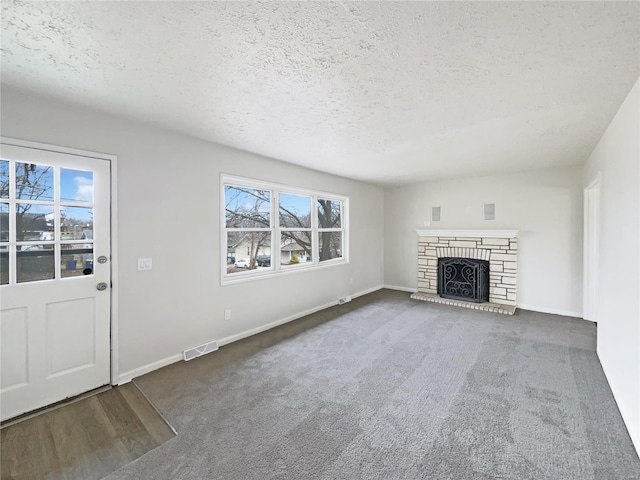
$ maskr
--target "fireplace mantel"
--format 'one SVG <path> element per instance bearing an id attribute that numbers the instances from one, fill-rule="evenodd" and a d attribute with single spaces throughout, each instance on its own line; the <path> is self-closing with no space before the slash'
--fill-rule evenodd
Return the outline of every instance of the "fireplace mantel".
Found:
<path id="1" fill-rule="evenodd" d="M 416 229 L 418 236 L 437 237 L 461 237 L 474 238 L 516 238 L 520 230 L 506 229 Z"/>

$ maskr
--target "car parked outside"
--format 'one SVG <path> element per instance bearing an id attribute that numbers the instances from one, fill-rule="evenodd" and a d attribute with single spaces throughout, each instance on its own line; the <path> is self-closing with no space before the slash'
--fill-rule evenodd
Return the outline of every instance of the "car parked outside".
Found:
<path id="1" fill-rule="evenodd" d="M 234 265 L 235 267 L 240 268 L 249 269 L 250 267 L 250 263 L 249 259 L 241 259 L 236 261 Z"/>
<path id="2" fill-rule="evenodd" d="M 258 255 L 256 258 L 256 264 L 261 267 L 270 267 L 271 265 L 271 257 L 267 255 Z"/>

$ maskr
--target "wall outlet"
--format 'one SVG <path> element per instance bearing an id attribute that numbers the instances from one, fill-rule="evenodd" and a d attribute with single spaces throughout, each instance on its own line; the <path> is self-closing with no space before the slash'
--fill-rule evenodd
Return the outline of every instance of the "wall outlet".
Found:
<path id="1" fill-rule="evenodd" d="M 147 271 L 152 270 L 152 258 L 138 258 L 137 263 L 138 271 Z"/>
<path id="2" fill-rule="evenodd" d="M 224 319 L 226 320 L 230 320 L 231 318 L 231 311 L 230 309 L 226 309 L 224 312 Z"/>

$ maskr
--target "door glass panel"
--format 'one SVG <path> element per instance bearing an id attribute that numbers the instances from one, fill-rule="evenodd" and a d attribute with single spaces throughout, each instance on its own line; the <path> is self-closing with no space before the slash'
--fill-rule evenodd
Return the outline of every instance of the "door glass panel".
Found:
<path id="1" fill-rule="evenodd" d="M 79 239 L 93 240 L 93 207 L 76 207 L 62 206 L 60 215 L 61 217 L 61 234 L 62 240 L 81 240 Z"/>
<path id="2" fill-rule="evenodd" d="M 93 172 L 60 168 L 60 200 L 63 202 L 93 202 Z"/>
<path id="3" fill-rule="evenodd" d="M 53 205 L 42 205 L 23 203 L 16 203 L 16 240 L 19 242 L 23 241 L 54 240 L 54 209 Z"/>
<path id="4" fill-rule="evenodd" d="M 61 274 L 62 278 L 87 275 L 93 273 L 93 246 L 90 244 L 85 245 L 81 244 L 68 245 L 62 245 L 61 258 Z M 88 268 L 92 272 L 87 272 Z"/>
<path id="5" fill-rule="evenodd" d="M 33 244 L 35 245 L 23 245 L 18 247 L 16 263 L 17 271 L 17 283 L 45 280 L 54 278 L 54 254 L 53 245 Z"/>
<path id="6" fill-rule="evenodd" d="M 292 265 L 303 264 L 311 261 L 311 233 L 308 231 L 282 231 L 282 244 L 280 248 L 281 261 L 281 265 Z"/>
<path id="7" fill-rule="evenodd" d="M 294 228 L 311 228 L 311 197 L 280 193 L 279 198 L 279 222 L 281 227 Z"/>
<path id="8" fill-rule="evenodd" d="M 9 162 L 5 160 L 0 160 L 0 198 L 9 198 Z"/>
<path id="9" fill-rule="evenodd" d="M 40 165 L 29 163 L 16 162 L 16 198 L 21 199 L 53 201 L 54 197 L 54 170 L 52 166 Z"/>

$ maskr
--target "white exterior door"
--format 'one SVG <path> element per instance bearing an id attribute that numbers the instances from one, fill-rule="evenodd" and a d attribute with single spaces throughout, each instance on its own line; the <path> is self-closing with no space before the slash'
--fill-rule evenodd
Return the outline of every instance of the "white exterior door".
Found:
<path id="1" fill-rule="evenodd" d="M 2 421 L 109 383 L 110 377 L 110 287 L 111 283 L 110 246 L 110 162 L 106 160 L 2 144 L 0 154 L 0 336 L 1 347 L 0 410 Z"/>

